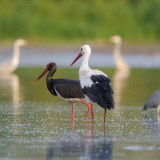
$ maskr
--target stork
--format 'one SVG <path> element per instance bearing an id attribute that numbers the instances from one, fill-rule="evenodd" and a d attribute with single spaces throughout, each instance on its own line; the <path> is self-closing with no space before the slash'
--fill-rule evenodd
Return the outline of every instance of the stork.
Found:
<path id="1" fill-rule="evenodd" d="M 15 71 L 19 64 L 20 54 L 20 47 L 26 45 L 26 41 L 22 39 L 19 39 L 15 41 L 13 48 L 13 55 L 11 59 L 7 61 L 5 61 L 0 64 L 0 73 L 5 74 L 9 74 Z"/>
<path id="2" fill-rule="evenodd" d="M 74 117 L 74 103 L 77 102 L 81 102 L 87 105 L 88 106 L 88 110 L 86 115 L 85 117 L 85 121 L 86 119 L 91 107 L 90 108 L 90 104 L 86 103 L 83 99 L 85 98 L 83 94 L 82 90 L 80 86 L 80 82 L 78 80 L 66 79 L 52 79 L 53 76 L 56 71 L 57 66 L 56 63 L 52 62 L 47 65 L 45 70 L 43 72 L 34 82 L 36 82 L 41 78 L 49 71 L 48 76 L 47 74 L 46 81 L 47 87 L 51 94 L 55 96 L 59 96 L 60 98 L 64 100 L 72 103 L 72 116 L 71 118 L 73 121 Z"/>
<path id="3" fill-rule="evenodd" d="M 117 70 L 123 72 L 128 72 L 129 68 L 130 68 L 128 64 L 124 59 L 121 54 L 121 50 L 122 38 L 120 36 L 116 35 L 112 37 L 111 36 L 111 40 L 114 44 L 115 43 L 114 51 L 113 56 L 114 54 L 114 59 L 116 67 Z"/>
<path id="4" fill-rule="evenodd" d="M 70 66 L 72 66 L 82 55 L 83 57 L 82 62 L 79 71 L 79 75 L 80 83 L 83 93 L 84 94 L 87 101 L 91 106 L 92 116 L 92 120 L 94 119 L 94 115 L 93 110 L 92 103 L 95 103 L 102 107 L 105 110 L 104 115 L 104 126 L 105 124 L 106 113 L 107 109 L 111 110 L 110 109 L 114 108 L 113 90 L 112 89 L 111 85 L 111 81 L 105 73 L 96 69 L 91 69 L 88 64 L 89 58 L 91 53 L 91 49 L 89 45 L 84 45 L 80 48 L 80 52 L 73 62 L 72 62 Z"/>

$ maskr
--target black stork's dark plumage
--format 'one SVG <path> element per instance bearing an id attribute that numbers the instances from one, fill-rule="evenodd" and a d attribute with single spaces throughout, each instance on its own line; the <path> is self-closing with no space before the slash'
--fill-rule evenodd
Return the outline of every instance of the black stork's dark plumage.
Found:
<path id="1" fill-rule="evenodd" d="M 46 68 L 43 72 L 35 81 L 36 82 L 41 78 L 49 71 L 48 76 L 47 74 L 46 81 L 47 87 L 51 94 L 55 95 L 53 96 L 58 96 L 64 100 L 72 103 L 72 117 L 70 118 L 74 119 L 74 103 L 77 102 L 81 102 L 87 105 L 88 106 L 88 110 L 86 115 L 85 117 L 85 121 L 86 119 L 91 107 L 92 106 L 83 100 L 85 98 L 83 94 L 82 90 L 80 86 L 80 81 L 76 80 L 68 79 L 52 79 L 53 76 L 56 71 L 57 65 L 56 67 L 56 63 L 52 62 L 46 66 Z"/>
<path id="2" fill-rule="evenodd" d="M 81 87 L 85 97 L 91 105 L 91 111 L 92 109 L 92 103 L 96 103 L 105 109 L 104 120 L 104 126 L 105 124 L 106 110 L 109 109 L 109 110 L 115 107 L 114 106 L 113 91 L 111 86 L 111 82 L 107 75 L 100 71 L 95 69 L 96 70 L 92 70 L 88 65 L 88 63 L 89 57 L 91 53 L 91 49 L 89 45 L 85 45 L 81 47 L 79 55 L 78 55 L 72 63 L 71 66 L 83 55 L 83 58 L 82 63 L 79 70 L 79 75 Z M 94 114 L 92 112 L 92 120 L 93 118 Z"/>

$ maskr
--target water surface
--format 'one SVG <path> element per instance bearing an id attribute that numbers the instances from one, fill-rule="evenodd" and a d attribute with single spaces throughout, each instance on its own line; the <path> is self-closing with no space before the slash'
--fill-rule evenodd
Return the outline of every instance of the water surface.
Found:
<path id="1" fill-rule="evenodd" d="M 33 82 L 45 68 L 20 68 L 12 75 L 0 77 L 0 141 L 0 159 L 12 160 L 15 159 L 28 159 L 32 160 L 39 159 L 45 159 L 49 160 L 54 159 L 114 159 L 122 160 L 127 159 L 143 159 L 148 160 L 153 159 L 158 160 L 160 156 L 160 116 L 157 112 L 157 110 L 151 110 L 143 111 L 142 109 L 147 97 L 160 88 L 159 80 L 160 78 L 160 69 L 132 69 L 129 75 L 126 76 L 115 73 L 114 69 L 104 68 L 98 68 L 106 73 L 112 79 L 112 86 L 115 92 L 114 96 L 116 104 L 115 109 L 107 112 L 105 129 L 103 125 L 103 120 L 104 110 L 98 106 L 94 104 L 94 111 L 95 119 L 94 126 L 92 125 L 91 114 L 88 115 L 87 121 L 84 121 L 85 114 L 88 108 L 82 104 L 78 103 L 75 106 L 75 120 L 71 122 L 71 104 L 63 101 L 57 97 L 52 96 L 47 90 L 44 78 L 36 83 Z M 55 77 L 78 79 L 78 69 L 58 68 Z"/>

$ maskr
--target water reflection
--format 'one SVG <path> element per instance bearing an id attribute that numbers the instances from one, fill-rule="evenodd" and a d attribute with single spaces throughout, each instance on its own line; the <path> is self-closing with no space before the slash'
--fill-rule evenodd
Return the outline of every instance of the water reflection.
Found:
<path id="1" fill-rule="evenodd" d="M 85 123 L 85 124 L 87 132 L 86 131 L 85 135 L 79 137 L 74 131 L 74 129 L 72 126 L 72 133 L 70 138 L 66 138 L 62 140 L 56 141 L 55 142 L 48 145 L 46 157 L 47 160 L 51 160 L 56 158 L 58 157 L 61 159 L 73 159 L 74 156 L 74 159 L 85 159 L 92 160 L 99 159 L 104 160 L 102 159 L 112 160 L 113 150 L 113 142 L 108 142 L 106 137 L 105 136 L 101 138 L 94 138 L 94 125 L 91 125 L 91 129 L 89 125 L 86 120 Z M 72 125 L 74 122 L 74 120 L 72 120 Z"/>
<path id="2" fill-rule="evenodd" d="M 0 77 L 0 86 L 1 92 L 3 95 L 9 97 L 7 96 L 11 96 L 11 99 L 13 108 L 13 112 L 15 112 L 12 114 L 17 115 L 18 113 L 18 111 L 20 99 L 20 88 L 19 77 L 17 75 L 13 74 L 7 74 L 9 75 L 4 75 Z M 4 94 L 6 94 L 8 95 L 6 95 Z"/>
<path id="3" fill-rule="evenodd" d="M 107 139 L 105 138 L 102 140 L 95 139 L 89 138 L 85 139 L 81 138 L 77 140 L 76 138 L 74 139 L 64 140 L 64 141 L 62 140 L 58 142 L 53 143 L 49 145 L 47 151 L 46 160 L 50 160 L 55 159 L 58 157 L 61 159 L 81 159 L 94 160 L 98 159 L 103 160 L 103 159 L 112 160 L 113 154 L 113 142 L 107 142 Z"/>
<path id="4" fill-rule="evenodd" d="M 153 111 L 153 114 L 147 114 L 143 116 L 143 122 L 146 127 L 147 128 L 151 129 L 153 131 L 158 131 L 159 133 L 160 129 L 160 116 L 159 107 L 156 108 L 157 112 L 158 113 L 154 114 L 155 109 L 150 110 Z"/>
<path id="5" fill-rule="evenodd" d="M 125 71 L 116 70 L 115 74 L 114 75 L 113 80 L 114 96 L 116 108 L 120 106 L 121 100 L 121 98 L 122 92 L 124 88 L 127 83 L 127 81 L 130 75 L 130 70 L 123 70 Z"/>

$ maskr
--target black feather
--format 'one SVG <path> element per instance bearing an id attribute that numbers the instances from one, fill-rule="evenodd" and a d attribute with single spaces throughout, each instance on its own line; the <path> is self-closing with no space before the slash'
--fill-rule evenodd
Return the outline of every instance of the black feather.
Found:
<path id="1" fill-rule="evenodd" d="M 66 79 L 52 79 L 49 81 L 47 81 L 47 85 L 48 89 L 52 94 L 56 96 L 57 94 L 56 91 L 62 96 L 64 98 L 84 98 L 84 96 L 80 85 L 80 81 L 76 80 Z M 56 90 L 55 92 L 55 88 Z"/>
<path id="2" fill-rule="evenodd" d="M 92 86 L 90 87 L 85 87 L 82 89 L 83 93 L 87 96 L 95 103 L 96 103 L 101 106 L 101 107 L 110 109 L 114 108 L 114 107 L 113 90 L 110 84 L 111 82 L 111 80 L 107 77 L 103 75 L 93 75 L 92 74 L 91 79 L 93 82 Z"/>
<path id="3" fill-rule="evenodd" d="M 91 79 L 93 82 L 93 83 L 105 81 L 108 81 L 108 83 L 111 83 L 111 80 L 107 77 L 103 75 L 93 75 L 92 74 Z"/>

